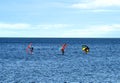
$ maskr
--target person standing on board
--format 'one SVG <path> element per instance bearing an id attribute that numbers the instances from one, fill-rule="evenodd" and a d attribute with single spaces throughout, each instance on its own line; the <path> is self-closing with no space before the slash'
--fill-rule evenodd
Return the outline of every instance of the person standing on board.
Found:
<path id="1" fill-rule="evenodd" d="M 82 51 L 83 51 L 87 54 L 89 51 L 89 47 L 86 45 L 82 45 Z"/>
<path id="2" fill-rule="evenodd" d="M 33 54 L 33 49 L 34 49 L 32 45 L 32 43 L 30 43 L 26 49 L 26 52 L 30 54 Z"/>
<path id="3" fill-rule="evenodd" d="M 64 55 L 64 51 L 67 45 L 66 43 L 64 44 L 63 44 L 61 49 L 62 55 Z"/>

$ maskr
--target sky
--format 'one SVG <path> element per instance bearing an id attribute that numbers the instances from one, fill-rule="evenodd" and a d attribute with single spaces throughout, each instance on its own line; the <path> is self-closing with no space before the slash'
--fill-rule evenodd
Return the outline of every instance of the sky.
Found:
<path id="1" fill-rule="evenodd" d="M 120 0 L 1 0 L 0 5 L 0 37 L 60 37 L 64 38 L 68 37 L 77 38 L 120 38 Z"/>

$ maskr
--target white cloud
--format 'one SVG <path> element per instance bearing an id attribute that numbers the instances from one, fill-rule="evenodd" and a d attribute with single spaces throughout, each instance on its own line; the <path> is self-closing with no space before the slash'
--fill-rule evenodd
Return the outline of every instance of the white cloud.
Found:
<path id="1" fill-rule="evenodd" d="M 119 6 L 120 8 L 120 0 L 90 0 L 85 2 L 73 4 L 72 5 L 71 7 L 74 8 L 87 9 L 94 9 L 103 8 L 117 6 L 115 7 Z"/>
<path id="2" fill-rule="evenodd" d="M 42 25 L 37 25 L 38 28 L 47 29 L 56 29 L 67 28 L 68 26 L 68 28 L 72 26 L 72 23 L 71 25 L 67 24 L 40 24 Z"/>
<path id="3" fill-rule="evenodd" d="M 0 29 L 26 29 L 30 27 L 30 25 L 28 24 L 21 24 L 23 23 L 14 24 L 2 23 L 0 23 Z"/>
<path id="4" fill-rule="evenodd" d="M 4 36 L 19 37 L 17 36 L 22 37 L 34 37 L 32 36 L 37 37 L 55 37 L 53 36 L 58 37 L 108 37 L 110 33 L 111 36 L 113 34 L 114 35 L 116 31 L 117 35 L 120 31 L 120 24 L 104 25 L 93 25 L 86 28 L 79 28 L 78 29 L 79 25 L 71 24 L 38 24 L 34 25 L 28 24 L 19 24 L 21 23 L 14 24 L 0 23 L 0 35 L 4 37 Z M 76 27 L 76 29 L 71 28 L 73 27 Z M 28 30 L 25 30 L 26 29 Z"/>
<path id="5" fill-rule="evenodd" d="M 97 12 L 95 13 L 104 12 L 119 12 L 115 10 L 102 9 L 94 9 L 90 11 L 93 12 Z"/>
<path id="6" fill-rule="evenodd" d="M 59 29 L 69 27 L 73 26 L 72 25 L 66 24 L 38 24 L 34 25 L 28 24 L 18 23 L 14 24 L 6 23 L 0 23 L 0 29 L 10 29 L 8 30 L 12 29 L 10 30 L 16 29 L 14 30 L 25 29 L 30 29 L 35 30 L 38 29 L 36 30 L 40 29 L 38 30 L 43 29 Z"/>
<path id="7" fill-rule="evenodd" d="M 32 24 L 34 25 L 30 24 L 25 24 L 21 23 L 23 24 L 18 23 L 14 24 L 6 23 L 0 23 L 0 37 L 59 37 L 59 35 L 62 31 L 63 33 L 63 30 L 70 29 L 68 28 L 72 26 L 72 24 Z"/>
<path id="8" fill-rule="evenodd" d="M 87 28 L 81 29 L 74 29 L 63 33 L 65 34 L 61 35 L 64 37 L 103 37 L 108 34 L 112 32 L 119 31 L 120 31 L 120 24 L 114 24 L 112 25 L 107 25 L 95 26 L 91 26 Z"/>

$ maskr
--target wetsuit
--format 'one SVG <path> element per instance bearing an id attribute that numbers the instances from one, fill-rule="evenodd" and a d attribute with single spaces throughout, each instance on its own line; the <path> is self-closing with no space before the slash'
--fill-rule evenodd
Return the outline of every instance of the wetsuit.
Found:
<path id="1" fill-rule="evenodd" d="M 62 53 L 63 56 L 64 54 L 64 49 L 61 49 Z"/>
<path id="2" fill-rule="evenodd" d="M 30 48 L 31 54 L 33 51 L 33 47 Z"/>
<path id="3" fill-rule="evenodd" d="M 64 49 L 66 48 L 67 44 L 64 44 L 61 49 L 62 53 L 63 56 L 64 54 Z"/>
<path id="4" fill-rule="evenodd" d="M 89 51 L 89 48 L 87 46 L 85 49 L 86 55 Z"/>

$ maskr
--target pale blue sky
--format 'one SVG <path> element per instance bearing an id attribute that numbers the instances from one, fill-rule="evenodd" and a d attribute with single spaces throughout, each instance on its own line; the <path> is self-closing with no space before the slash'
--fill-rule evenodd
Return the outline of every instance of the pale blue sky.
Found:
<path id="1" fill-rule="evenodd" d="M 85 37 L 89 38 L 94 37 L 107 37 L 120 38 L 120 0 L 2 0 L 0 3 L 0 37 L 76 37 Z"/>

